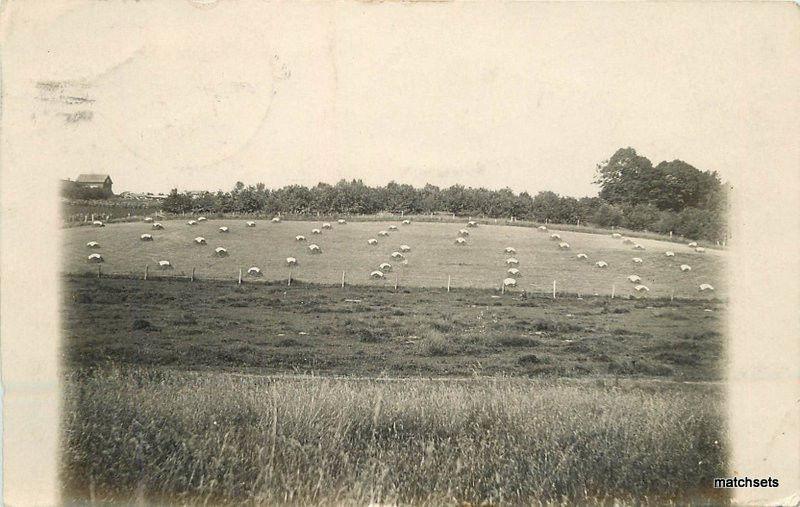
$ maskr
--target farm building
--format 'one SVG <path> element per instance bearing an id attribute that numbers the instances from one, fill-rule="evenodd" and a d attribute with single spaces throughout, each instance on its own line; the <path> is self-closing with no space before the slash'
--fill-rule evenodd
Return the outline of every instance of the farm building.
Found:
<path id="1" fill-rule="evenodd" d="M 88 189 L 102 189 L 106 195 L 113 195 L 112 187 L 113 182 L 109 175 L 105 174 L 80 174 L 74 184 L 79 188 Z"/>

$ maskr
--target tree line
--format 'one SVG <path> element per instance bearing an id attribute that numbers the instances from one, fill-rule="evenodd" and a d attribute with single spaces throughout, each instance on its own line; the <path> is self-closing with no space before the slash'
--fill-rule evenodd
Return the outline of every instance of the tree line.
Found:
<path id="1" fill-rule="evenodd" d="M 315 186 L 290 185 L 270 190 L 262 183 L 250 186 L 238 181 L 230 192 L 180 193 L 174 188 L 163 202 L 163 210 L 172 213 L 225 213 L 335 215 L 372 214 L 383 212 L 411 214 L 451 213 L 460 216 L 507 218 L 555 223 L 596 225 L 675 234 L 695 239 L 724 240 L 726 236 L 725 218 L 727 211 L 725 188 L 715 172 L 701 171 L 682 161 L 662 162 L 655 166 L 645 157 L 638 155 L 632 147 L 619 150 L 607 160 L 598 164 L 594 183 L 600 186 L 599 196 L 576 198 L 545 190 L 532 196 L 527 192 L 516 193 L 508 188 L 494 190 L 454 185 L 444 188 L 428 184 L 420 188 L 392 181 L 384 186 L 367 186 L 360 180 L 342 180 L 335 184 L 320 183 Z"/>
<path id="2" fill-rule="evenodd" d="M 76 200 L 106 200 L 113 197 L 106 189 L 100 188 L 80 187 L 76 185 L 63 185 L 62 183 L 61 195 L 66 198 Z"/>

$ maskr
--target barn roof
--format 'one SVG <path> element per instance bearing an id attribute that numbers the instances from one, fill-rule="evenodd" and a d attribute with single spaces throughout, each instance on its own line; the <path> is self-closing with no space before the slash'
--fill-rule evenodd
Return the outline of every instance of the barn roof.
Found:
<path id="1" fill-rule="evenodd" d="M 111 177 L 107 174 L 82 174 L 78 176 L 76 181 L 82 183 L 103 183 Z"/>

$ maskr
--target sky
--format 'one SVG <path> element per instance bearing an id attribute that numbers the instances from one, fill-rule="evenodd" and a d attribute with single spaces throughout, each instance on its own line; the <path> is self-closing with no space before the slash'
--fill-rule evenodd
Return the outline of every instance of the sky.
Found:
<path id="1" fill-rule="evenodd" d="M 3 12 L 4 54 L 4 104 L 19 121 L 32 145 L 63 179 L 90 172 L 111 174 L 115 191 L 230 190 L 236 181 L 273 187 L 357 178 L 373 186 L 395 181 L 417 185 L 504 187 L 534 193 L 545 189 L 576 197 L 598 194 L 593 181 L 596 165 L 628 145 L 653 161 L 680 159 L 732 182 L 742 167 L 758 167 L 760 149 L 780 149 L 782 142 L 763 133 L 796 126 L 781 110 L 797 107 L 796 72 L 785 57 L 798 43 L 798 9 L 790 4 L 596 3 L 280 3 L 216 1 L 71 1 L 13 3 Z"/>

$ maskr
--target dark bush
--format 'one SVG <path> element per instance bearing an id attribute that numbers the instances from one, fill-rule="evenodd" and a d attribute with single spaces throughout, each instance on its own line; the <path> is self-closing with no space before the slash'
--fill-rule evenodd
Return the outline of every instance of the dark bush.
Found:
<path id="1" fill-rule="evenodd" d="M 539 319 L 533 326 L 536 331 L 556 332 L 558 333 L 575 331 L 579 331 L 583 329 L 583 327 L 579 325 L 569 323 L 550 320 Z"/>
<path id="2" fill-rule="evenodd" d="M 534 347 L 540 345 L 540 342 L 536 340 L 529 337 L 523 336 L 510 336 L 506 337 L 503 337 L 498 340 L 498 343 L 503 346 L 512 347 Z"/>
<path id="3" fill-rule="evenodd" d="M 151 330 L 155 330 L 157 329 L 153 324 L 148 321 L 144 319 L 135 319 L 132 324 L 132 330 L 143 330 L 147 331 Z"/>
<path id="4" fill-rule="evenodd" d="M 521 365 L 526 365 L 539 364 L 543 362 L 539 357 L 534 354 L 526 354 L 519 357 L 516 361 Z"/>

